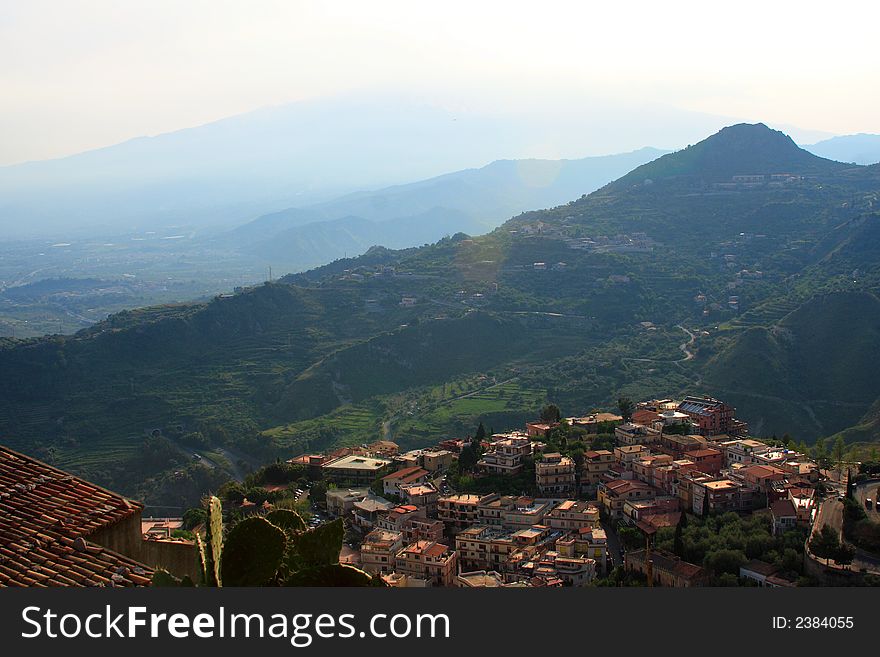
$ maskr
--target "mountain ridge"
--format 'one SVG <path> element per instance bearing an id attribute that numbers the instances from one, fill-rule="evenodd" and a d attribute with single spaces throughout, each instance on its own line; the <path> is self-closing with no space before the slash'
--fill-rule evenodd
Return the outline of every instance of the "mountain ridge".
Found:
<path id="1" fill-rule="evenodd" d="M 682 150 L 663 156 L 652 162 L 641 166 L 611 184 L 612 188 L 672 178 L 697 178 L 706 182 L 729 182 L 736 175 L 805 174 L 832 173 L 845 169 L 848 165 L 819 157 L 797 146 L 790 137 L 761 123 L 751 124 L 742 123 L 726 127 L 707 138 Z"/>
<path id="2" fill-rule="evenodd" d="M 874 346 L 880 313 L 880 265 L 870 238 L 875 235 L 880 167 L 849 167 L 802 155 L 767 129 L 759 129 L 769 140 L 755 160 L 820 166 L 822 174 L 796 175 L 778 185 L 767 181 L 715 190 L 698 174 L 682 184 L 611 185 L 553 208 L 522 213 L 483 236 L 452 235 L 427 246 L 396 251 L 383 248 L 203 303 L 120 313 L 82 333 L 0 345 L 0 430 L 20 448 L 51 450 L 59 462 L 102 474 L 101 481 L 140 487 L 114 454 L 136 454 L 144 429 L 181 426 L 209 437 L 210 444 L 236 446 L 269 459 L 375 439 L 380 426 L 403 445 L 416 447 L 476 425 L 532 416 L 548 400 L 573 413 L 613 407 L 618 397 L 675 396 L 710 391 L 735 400 L 739 415 L 767 435 L 792 430 L 809 441 L 856 423 L 869 412 L 876 389 L 869 374 L 880 365 Z M 854 344 L 832 344 L 841 314 L 868 302 L 872 310 L 868 321 L 845 332 Z M 797 361 L 821 349 L 827 356 L 827 377 L 820 363 L 801 368 Z M 694 335 L 692 359 L 682 358 L 683 325 Z M 855 398 L 847 381 L 851 368 L 865 393 Z M 752 343 L 757 356 L 745 363 L 734 356 Z M 515 348 L 505 353 L 497 336 L 512 335 Z M 734 354 L 723 361 L 743 369 L 724 375 L 720 354 Z M 458 344 L 466 344 L 468 357 L 451 358 Z M 708 173 L 718 174 L 710 152 Z M 704 162 L 689 155 L 685 164 Z M 797 345 L 789 349 L 787 330 Z"/>

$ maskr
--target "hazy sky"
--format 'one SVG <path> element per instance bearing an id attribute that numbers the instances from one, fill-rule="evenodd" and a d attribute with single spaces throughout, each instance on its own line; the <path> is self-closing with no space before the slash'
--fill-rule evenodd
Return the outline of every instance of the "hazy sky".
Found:
<path id="1" fill-rule="evenodd" d="M 835 133 L 880 132 L 880 55 L 876 40 L 880 2 L 624 2 L 402 1 L 134 0 L 0 0 L 0 164 L 59 156 L 128 139 L 188 127 L 265 106 L 353 90 L 378 88 L 414 92 L 443 105 L 490 111 L 533 111 L 549 104 L 579 104 L 596 97 L 629 105 L 650 102 L 708 113 Z"/>

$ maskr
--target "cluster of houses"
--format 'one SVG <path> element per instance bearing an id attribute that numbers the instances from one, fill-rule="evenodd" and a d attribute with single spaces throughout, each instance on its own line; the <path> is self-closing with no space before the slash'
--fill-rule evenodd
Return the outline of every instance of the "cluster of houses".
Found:
<path id="1" fill-rule="evenodd" d="M 773 533 L 811 523 L 816 510 L 815 485 L 820 477 L 817 465 L 802 454 L 747 438 L 748 428 L 725 402 L 706 397 L 687 397 L 681 401 L 653 400 L 640 403 L 629 419 L 607 412 L 562 420 L 591 434 L 613 431 L 615 447 L 584 452 L 582 460 L 546 449 L 557 423 L 529 422 L 524 430 L 492 435 L 483 440 L 474 475 L 519 476 L 528 462 L 534 464 L 536 496 L 451 491 L 444 474 L 470 440 L 448 439 L 431 448 L 399 453 L 396 444 L 384 441 L 323 456 L 301 457 L 301 461 L 320 468 L 325 479 L 336 485 L 327 492 L 328 513 L 345 519 L 362 538 L 357 560 L 361 568 L 380 575 L 392 586 L 583 586 L 607 572 L 612 562 L 602 518 L 638 528 L 648 539 L 661 528 L 677 526 L 684 511 L 700 515 L 730 511 L 745 512 L 769 507 Z M 706 578 L 702 568 L 661 552 L 630 551 L 625 555 L 625 568 L 649 575 L 660 585 L 697 586 Z"/>
<path id="2" fill-rule="evenodd" d="M 357 562 L 362 569 L 381 576 L 389 585 L 403 587 L 434 586 L 583 586 L 607 571 L 606 536 L 600 525 L 600 509 L 593 503 L 576 500 L 575 462 L 558 454 L 545 454 L 535 467 L 539 488 L 547 497 L 455 493 L 447 486 L 444 473 L 471 441 L 452 438 L 432 448 L 397 453 L 397 445 L 384 440 L 361 448 L 347 448 L 327 457 L 319 455 L 300 457 L 297 461 L 321 468 L 324 479 L 335 485 L 328 490 L 326 500 L 328 514 L 346 519 L 350 528 L 362 536 Z M 524 458 L 537 454 L 544 444 L 525 433 L 496 434 L 483 442 L 485 451 L 476 468 L 488 474 L 517 475 L 524 467 Z M 376 489 L 375 481 L 381 481 L 381 496 Z"/>
<path id="3" fill-rule="evenodd" d="M 468 439 L 447 439 L 430 448 L 402 452 L 390 441 L 294 459 L 309 468 L 311 477 L 329 482 L 326 504 L 329 515 L 346 518 L 350 530 L 361 537 L 358 550 L 348 546 L 339 557 L 383 578 L 390 586 L 533 587 L 584 586 L 608 572 L 618 554 L 609 550 L 615 525 L 630 525 L 646 536 L 646 549 L 626 551 L 622 565 L 663 586 L 699 586 L 707 577 L 701 567 L 652 547 L 650 539 L 660 528 L 677 526 L 683 512 L 698 514 L 768 509 L 773 534 L 812 524 L 816 512 L 815 487 L 820 475 L 817 465 L 802 454 L 747 438 L 747 427 L 735 418 L 733 409 L 717 399 L 690 396 L 681 401 L 656 400 L 640 403 L 628 418 L 604 412 L 562 421 L 587 433 L 615 434 L 613 449 L 588 451 L 575 457 L 550 450 L 560 423 L 527 423 L 525 430 L 493 435 L 483 440 L 473 476 L 520 476 L 534 465 L 534 494 L 477 493 L 452 490 L 445 474 L 472 442 Z M 0 585 L 148 586 L 154 565 L 197 579 L 193 542 L 173 539 L 181 519 L 140 517 L 143 506 L 21 454 L 0 446 L 0 535 L 5 536 L 0 564 Z M 791 585 L 768 564 L 754 561 L 744 565 L 740 575 L 764 586 Z"/>

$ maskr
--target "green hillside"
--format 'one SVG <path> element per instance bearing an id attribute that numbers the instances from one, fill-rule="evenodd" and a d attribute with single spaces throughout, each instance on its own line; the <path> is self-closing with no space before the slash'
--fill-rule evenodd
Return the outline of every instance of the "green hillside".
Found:
<path id="1" fill-rule="evenodd" d="M 2 441 L 127 492 L 163 501 L 186 495 L 177 479 L 191 477 L 188 492 L 208 483 L 208 470 L 245 468 L 264 460 L 387 436 L 412 447 L 471 430 L 478 420 L 499 430 L 522 422 L 549 400 L 569 414 L 610 407 L 621 394 L 636 398 L 711 392 L 733 401 L 758 435 L 790 433 L 806 441 L 864 425 L 880 392 L 874 373 L 880 364 L 880 293 L 878 206 L 880 167 L 843 166 L 802 152 L 785 136 L 760 125 L 731 127 L 684 151 L 667 156 L 594 193 L 553 209 L 520 214 L 486 236 L 457 235 L 420 248 L 395 251 L 382 248 L 209 302 L 126 311 L 74 336 L 0 342 L 0 434 Z M 787 179 L 745 184 L 731 182 L 733 174 L 796 173 Z"/>
<path id="2" fill-rule="evenodd" d="M 740 124 L 727 127 L 711 137 L 674 154 L 667 155 L 639 167 L 611 185 L 614 188 L 621 189 L 634 184 L 642 184 L 647 179 L 655 181 L 665 178 L 680 177 L 694 177 L 704 181 L 728 181 L 735 175 L 772 174 L 825 174 L 844 169 L 847 165 L 819 157 L 799 148 L 789 136 L 760 124 Z"/>
<path id="3" fill-rule="evenodd" d="M 771 328 L 753 327 L 744 331 L 706 365 L 706 384 L 719 395 L 735 401 L 743 410 L 741 414 L 760 432 L 762 427 L 776 431 L 783 427 L 792 435 L 809 439 L 838 432 L 856 423 L 880 396 L 880 381 L 876 376 L 876 368 L 880 360 L 880 300 L 873 294 L 865 292 L 834 292 L 809 300 Z"/>

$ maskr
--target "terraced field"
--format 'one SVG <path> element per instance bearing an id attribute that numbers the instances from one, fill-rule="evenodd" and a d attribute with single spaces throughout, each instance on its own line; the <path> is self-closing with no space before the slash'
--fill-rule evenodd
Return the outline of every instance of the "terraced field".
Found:
<path id="1" fill-rule="evenodd" d="M 757 326 L 769 327 L 777 323 L 799 306 L 799 302 L 785 298 L 776 298 L 752 308 L 725 324 L 722 328 L 741 329 Z"/>
<path id="2" fill-rule="evenodd" d="M 333 442 L 343 445 L 352 445 L 379 439 L 382 434 L 381 423 L 386 408 L 379 402 L 369 402 L 355 405 L 348 404 L 335 409 L 332 413 L 313 419 L 277 426 L 263 431 L 262 435 L 277 440 L 280 444 L 289 448 L 292 455 L 298 454 L 310 448 L 315 449 L 329 446 Z"/>

